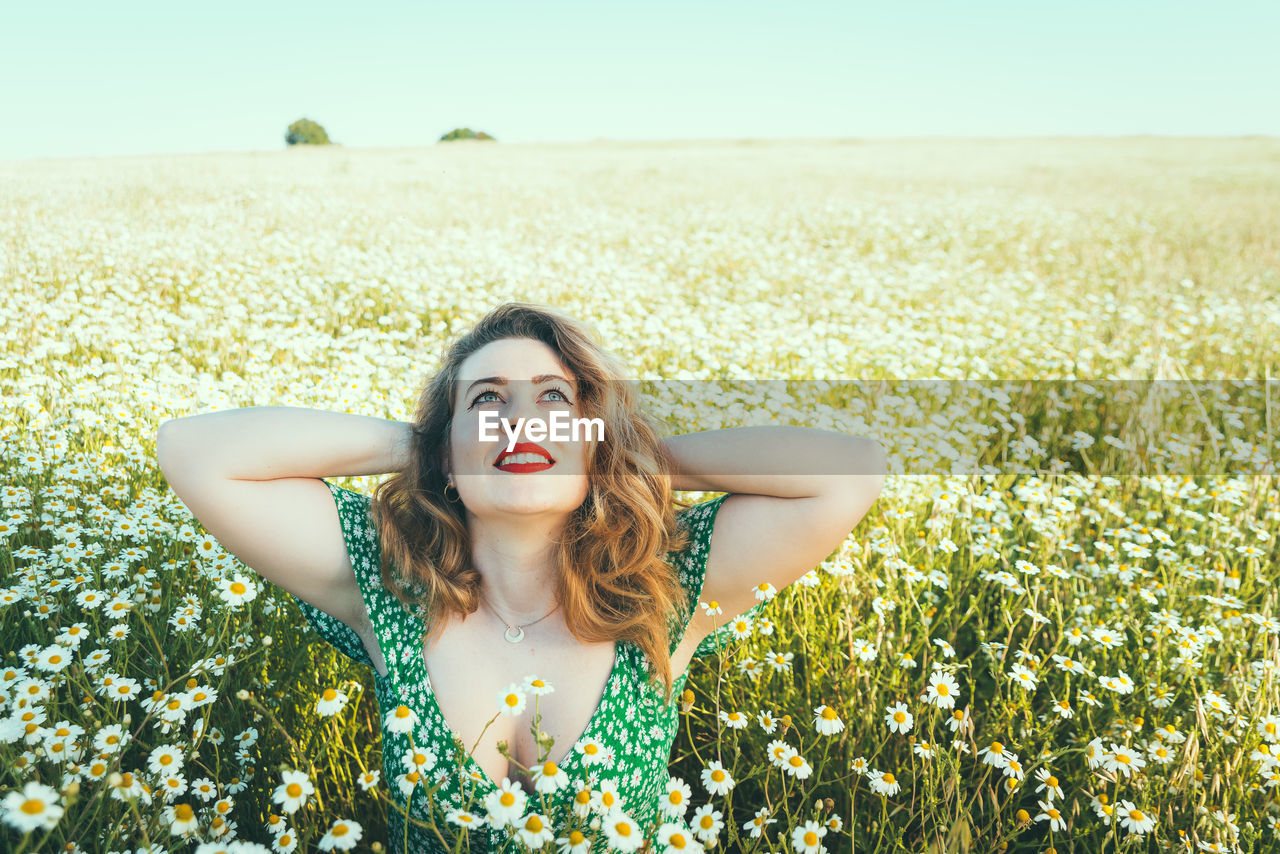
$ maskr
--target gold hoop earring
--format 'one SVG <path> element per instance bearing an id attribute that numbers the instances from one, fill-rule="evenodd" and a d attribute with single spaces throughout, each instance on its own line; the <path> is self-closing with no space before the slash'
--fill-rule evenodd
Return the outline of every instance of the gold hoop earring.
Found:
<path id="1" fill-rule="evenodd" d="M 452 483 L 446 483 L 445 487 L 443 488 L 442 493 L 446 501 L 450 503 L 459 503 L 460 499 L 456 487 L 454 487 Z M 454 488 L 456 498 L 449 498 L 448 492 L 449 488 Z"/>

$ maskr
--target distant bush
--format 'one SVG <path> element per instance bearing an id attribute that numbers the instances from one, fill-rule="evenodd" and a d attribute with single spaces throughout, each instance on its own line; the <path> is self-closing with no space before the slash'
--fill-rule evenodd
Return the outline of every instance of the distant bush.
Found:
<path id="1" fill-rule="evenodd" d="M 289 126 L 284 139 L 288 145 L 305 144 L 317 144 L 326 145 L 332 143 L 323 127 L 310 119 L 303 118 L 296 121 Z"/>
<path id="2" fill-rule="evenodd" d="M 478 132 L 474 132 L 469 128 L 455 128 L 455 129 L 441 136 L 439 141 L 441 142 L 468 139 L 496 141 L 494 137 L 482 131 Z"/>

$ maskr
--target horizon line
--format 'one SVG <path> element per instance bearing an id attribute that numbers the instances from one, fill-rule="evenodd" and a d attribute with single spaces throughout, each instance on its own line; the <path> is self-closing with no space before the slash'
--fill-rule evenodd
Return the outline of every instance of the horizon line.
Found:
<path id="1" fill-rule="evenodd" d="M 513 141 L 464 139 L 444 140 L 412 145 L 349 145 L 339 142 L 324 144 L 301 143 L 268 149 L 222 149 L 210 151 L 182 151 L 121 154 L 43 155 L 0 159 L 0 164 L 57 161 L 145 158 L 275 154 L 304 149 L 330 150 L 339 148 L 356 151 L 400 151 L 428 149 L 444 144 L 502 145 L 527 147 L 548 146 L 587 146 L 605 144 L 651 145 L 746 144 L 770 143 L 775 144 L 818 142 L 837 143 L 943 140 L 984 141 L 1165 139 L 1194 141 L 1199 140 L 1227 141 L 1232 140 L 1278 140 L 1280 135 L 1262 133 L 1218 135 L 1195 135 L 1152 133 L 995 135 L 934 134 L 819 137 L 751 137 L 627 138 L 598 137 L 591 139 Z"/>

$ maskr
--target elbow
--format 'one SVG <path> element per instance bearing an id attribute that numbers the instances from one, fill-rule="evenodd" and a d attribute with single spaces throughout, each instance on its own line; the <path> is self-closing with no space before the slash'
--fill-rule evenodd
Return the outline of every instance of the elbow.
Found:
<path id="1" fill-rule="evenodd" d="M 858 495 L 869 499 L 868 503 L 878 497 L 883 488 L 888 470 L 887 450 L 879 443 L 870 439 L 856 438 L 854 444 L 843 471 L 852 488 Z"/>
<path id="2" fill-rule="evenodd" d="M 171 456 L 175 439 L 174 434 L 174 425 L 181 419 L 170 419 L 161 423 L 156 431 L 154 439 L 155 455 L 156 460 L 162 472 L 166 472 L 166 459 Z"/>
<path id="3" fill-rule="evenodd" d="M 888 459 L 887 450 L 878 442 L 872 439 L 858 438 L 852 456 L 852 465 L 848 472 L 854 475 L 876 480 L 882 484 L 884 479 L 888 472 Z"/>

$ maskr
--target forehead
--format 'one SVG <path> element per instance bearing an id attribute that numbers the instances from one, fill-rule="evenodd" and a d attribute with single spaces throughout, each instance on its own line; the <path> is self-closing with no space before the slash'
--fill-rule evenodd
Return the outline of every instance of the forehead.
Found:
<path id="1" fill-rule="evenodd" d="M 511 382 L 531 380 L 535 375 L 556 374 L 572 380 L 574 375 L 561 362 L 555 352 L 543 342 L 526 338 L 511 338 L 491 342 L 468 356 L 459 367 L 458 380 L 460 388 L 464 389 L 477 379 L 494 376 L 504 377 Z"/>

